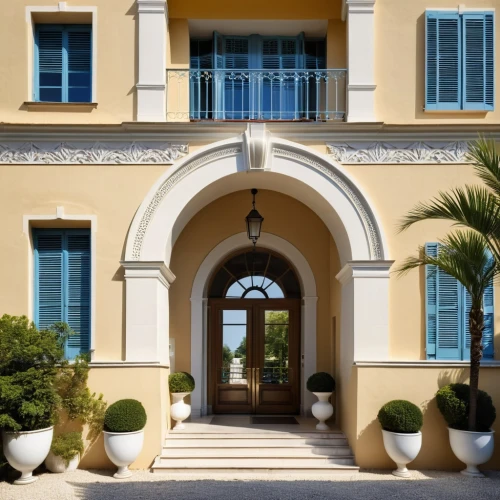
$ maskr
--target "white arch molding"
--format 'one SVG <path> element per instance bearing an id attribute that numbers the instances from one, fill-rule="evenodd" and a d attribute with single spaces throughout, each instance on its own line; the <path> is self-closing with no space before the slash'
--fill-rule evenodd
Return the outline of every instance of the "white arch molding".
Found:
<path id="1" fill-rule="evenodd" d="M 161 176 L 146 196 L 134 217 L 127 239 L 124 265 L 126 285 L 126 327 L 125 362 L 169 363 L 169 321 L 168 298 L 170 284 L 175 278 L 168 268 L 173 246 L 182 230 L 194 215 L 214 200 L 232 192 L 256 187 L 280 192 L 301 201 L 322 219 L 336 243 L 342 268 L 337 278 L 342 284 L 340 335 L 341 378 L 349 380 L 352 363 L 358 361 L 386 361 L 389 357 L 388 312 L 389 294 L 388 286 L 390 262 L 383 230 L 372 204 L 342 167 L 329 158 L 301 145 L 268 135 L 264 124 L 251 124 L 246 132 L 240 136 L 207 146 L 185 157 Z M 205 296 L 201 291 L 206 284 L 202 275 L 193 287 L 192 301 L 200 308 Z M 195 337 L 202 340 L 197 347 L 203 349 L 203 315 L 197 314 L 192 327 Z M 305 303 L 316 301 L 316 294 L 307 295 L 306 285 L 308 272 L 302 275 Z M 204 411 L 201 395 L 198 411 Z M 286 256 L 286 249 L 276 250 Z"/>
<path id="2" fill-rule="evenodd" d="M 206 415 L 210 410 L 207 403 L 207 353 L 208 339 L 207 308 L 208 284 L 213 273 L 229 254 L 242 249 L 249 248 L 249 241 L 246 232 L 241 232 L 226 239 L 217 245 L 207 256 L 199 268 L 193 283 L 191 298 L 191 373 L 196 381 L 196 387 L 191 396 L 192 412 L 194 416 Z M 301 379 L 301 412 L 307 411 L 311 407 L 314 397 L 304 388 L 308 377 L 316 371 L 316 348 L 317 300 L 316 283 L 311 267 L 300 251 L 288 241 L 276 235 L 262 232 L 258 243 L 259 247 L 277 252 L 287 259 L 294 267 L 301 284 L 302 299 L 301 322 L 301 358 L 302 362 Z M 307 343 L 305 338 L 307 334 Z"/>

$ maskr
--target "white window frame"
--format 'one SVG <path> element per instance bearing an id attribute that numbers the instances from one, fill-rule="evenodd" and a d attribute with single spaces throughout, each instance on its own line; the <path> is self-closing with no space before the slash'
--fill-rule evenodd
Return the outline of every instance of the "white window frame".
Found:
<path id="1" fill-rule="evenodd" d="M 28 37 L 29 41 L 28 46 L 29 53 L 28 62 L 28 101 L 33 101 L 33 95 L 34 61 L 34 50 L 33 52 L 35 23 L 33 18 L 33 14 L 46 13 L 90 13 L 92 17 L 92 103 L 97 103 L 97 6 L 68 6 L 66 2 L 58 2 L 57 5 L 49 6 L 26 6 L 26 21 L 28 25 Z"/>

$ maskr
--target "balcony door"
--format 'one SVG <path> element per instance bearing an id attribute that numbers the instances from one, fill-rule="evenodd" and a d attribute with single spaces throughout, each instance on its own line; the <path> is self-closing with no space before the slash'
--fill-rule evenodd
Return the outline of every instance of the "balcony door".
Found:
<path id="1" fill-rule="evenodd" d="M 309 117 L 315 108 L 316 95 L 318 82 L 313 73 L 309 74 L 307 70 L 323 68 L 326 62 L 324 44 L 324 40 L 305 41 L 303 33 L 296 36 L 227 36 L 214 32 L 212 41 L 191 40 L 191 69 L 210 70 L 191 73 L 191 116 L 200 119 L 212 118 L 218 120 L 292 120 Z"/>
<path id="2" fill-rule="evenodd" d="M 214 413 L 296 414 L 300 410 L 300 287 L 295 274 L 286 261 L 272 253 L 260 250 L 256 252 L 245 252 L 229 259 L 217 272 L 212 282 L 209 303 L 209 399 Z"/>

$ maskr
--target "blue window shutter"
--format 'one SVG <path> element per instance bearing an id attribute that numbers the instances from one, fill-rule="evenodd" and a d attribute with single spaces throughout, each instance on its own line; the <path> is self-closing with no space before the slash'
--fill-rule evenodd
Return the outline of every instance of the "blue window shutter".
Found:
<path id="1" fill-rule="evenodd" d="M 461 75 L 462 71 L 461 56 L 461 42 L 460 17 L 458 13 L 434 11 L 426 11 L 426 102 L 425 106 L 427 110 L 459 110 L 461 106 Z"/>
<path id="2" fill-rule="evenodd" d="M 35 74 L 34 97 L 35 101 L 50 102 L 63 102 L 64 98 L 64 74 L 65 58 L 63 52 L 63 26 L 41 25 L 37 25 L 35 35 Z"/>
<path id="3" fill-rule="evenodd" d="M 462 329 L 463 333 L 462 344 L 462 354 L 461 359 L 466 360 L 470 360 L 470 348 L 471 338 L 469 324 L 469 316 L 472 304 L 471 296 L 462 284 L 461 288 L 461 292 L 463 299 L 463 303 L 464 305 L 462 313 L 463 328 Z"/>
<path id="4" fill-rule="evenodd" d="M 76 355 L 89 350 L 90 344 L 90 294 L 91 273 L 90 264 L 90 230 L 78 230 L 34 230 L 35 266 L 35 322 L 39 328 L 44 329 L 57 322 L 64 321 L 75 331 L 75 335 L 66 340 L 65 355 L 67 359 L 74 359 Z"/>
<path id="5" fill-rule="evenodd" d="M 75 335 L 71 336 L 68 340 L 66 348 L 66 355 L 68 359 L 73 359 L 76 355 L 89 350 L 90 334 L 90 282 L 91 278 L 90 267 L 90 234 L 86 231 L 68 231 L 67 236 L 67 273 L 66 284 L 67 322 L 71 328 L 75 331 Z"/>
<path id="6" fill-rule="evenodd" d="M 462 15 L 464 70 L 463 110 L 483 110 L 488 111 L 494 109 L 494 15 L 491 11 L 483 13 L 466 13 Z"/>
<path id="7" fill-rule="evenodd" d="M 484 312 L 485 328 L 483 332 L 483 357 L 486 359 L 494 359 L 494 288 L 492 282 L 485 290 L 483 302 Z"/>
<path id="8" fill-rule="evenodd" d="M 61 232 L 53 232 L 45 231 L 41 232 L 35 231 L 34 236 L 35 260 L 35 322 L 38 328 L 45 329 L 53 324 L 64 320 L 63 275 L 63 237 Z"/>
<path id="9" fill-rule="evenodd" d="M 224 36 L 215 31 L 213 32 L 213 50 L 214 54 L 213 59 L 215 70 L 220 70 L 214 72 L 213 96 L 214 110 L 214 119 L 224 119 L 225 117 L 224 87 L 225 75 L 224 71 L 225 67 L 224 44 Z"/>
<path id="10" fill-rule="evenodd" d="M 427 359 L 436 359 L 437 320 L 437 298 L 438 276 L 436 270 L 436 266 L 431 265 L 427 265 L 425 270 L 426 276 L 426 355 Z M 425 250 L 426 254 L 432 257 L 436 257 L 438 250 L 438 243 L 427 243 L 425 246 Z"/>
<path id="11" fill-rule="evenodd" d="M 75 26 L 66 28 L 67 58 L 67 102 L 92 102 L 92 77 L 91 73 L 92 67 L 92 43 L 91 28 L 88 26 Z"/>

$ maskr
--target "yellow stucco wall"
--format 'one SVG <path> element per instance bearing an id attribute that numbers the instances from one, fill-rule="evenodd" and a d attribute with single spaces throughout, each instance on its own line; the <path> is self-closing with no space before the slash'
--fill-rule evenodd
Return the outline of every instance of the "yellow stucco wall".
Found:
<path id="1" fill-rule="evenodd" d="M 439 0 L 431 2 L 424 0 L 405 1 L 397 0 L 377 0 L 375 7 L 375 80 L 377 87 L 375 94 L 375 109 L 377 120 L 393 124 L 465 123 L 472 124 L 499 122 L 500 112 L 497 105 L 495 112 L 479 112 L 431 113 L 423 111 L 425 96 L 425 9 L 457 9 L 460 2 L 453 0 Z M 474 0 L 464 3 L 468 9 L 498 8 L 498 3 L 491 0 Z M 500 25 L 497 21 L 495 34 L 496 54 L 500 49 Z M 498 82 L 500 73 L 500 65 L 496 64 L 496 82 Z M 500 86 L 496 84 L 496 102 L 500 97 Z"/>
<path id="2" fill-rule="evenodd" d="M 57 6 L 58 2 L 51 0 L 24 0 L 18 1 L 0 0 L 0 8 L 2 12 L 3 29 L 0 30 L 0 46 L 5 47 L 0 53 L 0 89 L 0 120 L 9 123 L 118 123 L 134 120 L 136 72 L 136 9 L 134 3 L 117 0 L 109 0 L 97 2 L 93 0 L 81 0 L 70 2 L 70 6 L 98 6 L 97 37 L 97 109 L 79 111 L 56 109 L 48 111 L 28 110 L 23 102 L 34 100 L 31 93 L 32 83 L 32 58 L 33 36 L 26 18 L 25 6 Z M 46 22 L 58 23 L 79 22 L 78 15 L 58 14 L 53 13 L 38 17 Z"/>
<path id="3" fill-rule="evenodd" d="M 464 469 L 463 464 L 456 459 L 449 445 L 448 431 L 436 403 L 435 394 L 439 388 L 450 383 L 468 383 L 468 368 L 441 368 L 425 367 L 364 367 L 354 368 L 357 372 L 357 394 L 356 435 L 349 434 L 350 444 L 355 447 L 357 463 L 362 467 L 389 468 L 394 466 L 384 450 L 381 429 L 377 419 L 378 410 L 387 402 L 393 399 L 407 399 L 421 408 L 424 414 L 423 439 L 421 452 L 410 467 L 416 469 Z M 499 368 L 481 368 L 480 387 L 491 395 L 496 408 L 500 407 Z M 500 468 L 500 449 L 497 445 L 492 459 L 482 467 L 487 470 Z M 492 429 L 498 432 L 500 423 L 498 418 Z"/>
<path id="4" fill-rule="evenodd" d="M 169 0 L 168 5 L 170 18 L 205 19 L 289 19 L 294 20 L 299 19 L 335 19 L 340 18 L 342 0 L 313 0 L 306 2 L 302 0 L 278 0 L 271 3 L 264 0 L 256 0 L 250 5 L 245 2 L 237 2 L 230 0 L 219 0 L 215 2 L 209 2 L 202 0 Z"/>

